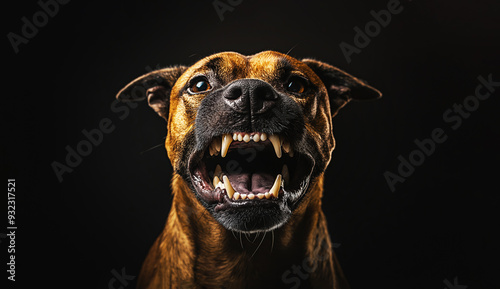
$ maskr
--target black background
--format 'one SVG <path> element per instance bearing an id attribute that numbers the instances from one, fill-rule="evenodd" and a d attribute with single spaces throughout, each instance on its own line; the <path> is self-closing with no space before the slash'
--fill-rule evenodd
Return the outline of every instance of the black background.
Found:
<path id="1" fill-rule="evenodd" d="M 500 88 L 486 100 L 455 131 L 443 118 L 443 113 L 475 91 L 479 75 L 500 81 L 499 5 L 492 1 L 401 1 L 402 13 L 393 16 L 390 23 L 348 64 L 339 47 L 342 41 L 353 44 L 355 26 L 362 28 L 372 17 L 369 11 L 385 9 L 389 1 L 244 1 L 220 19 L 210 1 L 107 1 L 103 3 L 69 2 L 26 44 L 21 44 L 16 55 L 6 36 L 4 40 L 5 62 L 2 100 L 2 179 L 15 178 L 17 185 L 16 289 L 38 284 L 59 288 L 108 288 L 113 269 L 119 271 L 124 267 L 128 275 L 136 276 L 149 248 L 162 229 L 170 207 L 169 182 L 172 170 L 162 145 L 166 131 L 165 123 L 143 102 L 123 120 L 111 108 L 116 92 L 131 80 L 153 68 L 179 64 L 191 64 L 203 57 L 222 50 L 251 54 L 264 50 L 277 50 L 298 58 L 311 57 L 333 64 L 368 82 L 383 92 L 384 97 L 379 101 L 348 104 L 333 121 L 337 147 L 326 175 L 324 207 L 339 260 L 353 288 L 447 288 L 444 280 L 474 288 L 498 288 L 498 221 L 499 189 L 497 185 L 500 141 L 498 109 Z M 407 157 L 416 147 L 413 140 L 429 138 L 434 128 L 443 128 L 448 138 L 392 193 L 384 178 L 384 171 L 397 172 L 398 156 Z M 95 129 L 103 118 L 109 118 L 115 127 L 91 153 L 60 183 L 50 166 L 53 161 L 65 163 L 66 145 L 75 148 L 85 137 L 81 131 Z M 36 1 L 23 1 L 3 9 L 4 35 L 10 32 L 21 34 L 22 17 L 31 18 L 40 8 Z M 2 254 L 6 257 L 7 240 L 1 239 Z"/>

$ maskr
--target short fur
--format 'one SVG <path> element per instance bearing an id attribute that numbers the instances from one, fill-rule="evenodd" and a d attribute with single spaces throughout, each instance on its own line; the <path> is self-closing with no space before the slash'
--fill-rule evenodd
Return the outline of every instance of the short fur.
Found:
<path id="1" fill-rule="evenodd" d="M 267 51 L 250 56 L 229 52 L 220 53 L 202 59 L 190 67 L 180 66 L 157 70 L 136 79 L 118 93 L 117 98 L 127 101 L 147 99 L 151 107 L 167 121 L 168 130 L 165 145 L 174 170 L 172 181 L 173 202 L 165 228 L 151 249 L 143 265 L 137 287 L 141 289 L 174 288 L 349 288 L 333 251 L 327 228 L 327 223 L 321 208 L 324 172 L 330 160 L 335 143 L 332 131 L 332 117 L 351 99 L 359 100 L 380 98 L 381 93 L 364 82 L 328 64 L 309 59 L 299 60 L 277 52 Z M 200 159 L 213 138 L 233 131 L 279 133 L 290 139 L 295 150 L 307 159 L 303 164 L 312 167 L 303 174 L 309 176 L 307 188 L 296 198 L 284 194 L 285 201 L 278 207 L 267 208 L 258 205 L 221 213 L 200 193 L 192 179 L 194 158 Z M 269 85 L 277 100 L 265 102 L 262 106 L 270 105 L 264 115 L 238 114 L 224 103 L 228 87 L 240 79 L 258 79 Z M 283 83 L 294 73 L 308 80 L 307 90 L 302 96 L 283 90 Z M 195 95 L 189 94 L 187 88 L 194 77 L 205 76 L 214 86 L 210 92 Z M 263 214 L 266 218 L 263 223 L 258 221 Z"/>

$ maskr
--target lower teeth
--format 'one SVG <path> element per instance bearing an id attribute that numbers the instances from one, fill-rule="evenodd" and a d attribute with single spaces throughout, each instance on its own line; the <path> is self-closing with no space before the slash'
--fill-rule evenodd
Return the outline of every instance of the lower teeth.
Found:
<path id="1" fill-rule="evenodd" d="M 283 183 L 282 180 L 282 175 L 278 174 L 274 183 L 271 189 L 264 193 L 253 194 L 253 193 L 246 194 L 240 193 L 235 191 L 229 180 L 229 178 L 225 175 L 222 176 L 222 182 L 216 174 L 213 181 L 214 188 L 219 188 L 226 191 L 226 193 L 230 199 L 237 200 L 241 198 L 243 200 L 247 198 L 251 200 L 255 199 L 256 196 L 259 199 L 265 199 L 263 198 L 269 199 L 272 197 L 278 198 L 280 189 Z M 287 174 L 287 169 L 286 172 Z"/>

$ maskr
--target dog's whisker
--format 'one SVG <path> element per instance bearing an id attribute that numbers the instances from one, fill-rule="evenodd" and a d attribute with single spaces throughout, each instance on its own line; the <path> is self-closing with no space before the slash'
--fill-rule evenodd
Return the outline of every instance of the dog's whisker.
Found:
<path id="1" fill-rule="evenodd" d="M 252 242 L 253 244 L 255 241 L 258 237 L 260 233 L 261 232 L 257 232 L 257 233 L 254 238 Z"/>
<path id="2" fill-rule="evenodd" d="M 266 233 L 265 231 L 263 235 L 263 236 L 258 246 L 252 255 L 251 255 L 250 259 L 253 257 L 258 250 L 262 244 L 264 239 L 265 239 Z"/>
<path id="3" fill-rule="evenodd" d="M 273 251 L 274 243 L 274 230 L 272 230 L 271 233 L 272 237 L 271 246 L 271 253 Z"/>
<path id="4" fill-rule="evenodd" d="M 248 236 L 248 233 L 244 232 L 242 233 L 244 234 L 246 239 L 247 239 L 248 242 L 251 242 Z M 246 231 L 248 231 L 248 228 L 246 223 L 244 224 Z"/>
<path id="5" fill-rule="evenodd" d="M 296 44 L 291 48 L 287 51 L 286 55 L 290 55 L 289 54 L 298 44 L 299 43 Z"/>
<path id="6" fill-rule="evenodd" d="M 160 147 L 164 146 L 164 143 L 160 143 L 160 144 L 154 146 L 141 152 L 140 153 L 141 156 L 143 154 L 157 148 Z"/>
<path id="7" fill-rule="evenodd" d="M 252 241 L 249 239 L 248 233 L 244 233 L 245 237 L 249 243 L 250 242 Z"/>
<path id="8" fill-rule="evenodd" d="M 240 244 L 242 248 L 243 249 L 244 249 L 241 235 L 243 233 L 239 232 L 239 236 Z"/>
<path id="9" fill-rule="evenodd" d="M 231 232 L 234 238 L 237 239 L 237 238 L 234 231 L 232 229 Z"/>

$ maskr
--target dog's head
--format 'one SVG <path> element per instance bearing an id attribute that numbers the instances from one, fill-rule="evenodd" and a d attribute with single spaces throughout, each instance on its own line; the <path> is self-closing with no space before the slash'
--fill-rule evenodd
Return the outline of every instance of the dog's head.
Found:
<path id="1" fill-rule="evenodd" d="M 147 100 L 149 104 L 168 124 L 166 148 L 175 172 L 182 176 L 192 190 L 192 197 L 196 197 L 220 224 L 230 230 L 249 232 L 273 230 L 286 222 L 300 203 L 305 202 L 309 186 L 325 169 L 329 162 L 335 143 L 332 131 L 332 118 L 350 99 L 359 100 L 380 98 L 381 93 L 362 81 L 330 65 L 310 59 L 298 60 L 287 55 L 271 51 L 266 51 L 248 57 L 234 52 L 219 53 L 202 59 L 190 67 L 174 67 L 157 70 L 135 79 L 118 93 L 117 97 L 125 101 Z"/>

